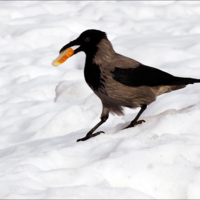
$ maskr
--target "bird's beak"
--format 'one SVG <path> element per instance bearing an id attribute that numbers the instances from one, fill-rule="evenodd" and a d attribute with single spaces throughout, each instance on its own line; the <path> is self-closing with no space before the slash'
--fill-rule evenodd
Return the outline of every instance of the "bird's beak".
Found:
<path id="1" fill-rule="evenodd" d="M 70 42 L 61 48 L 60 52 L 59 53 L 63 52 L 64 50 L 73 46 L 80 45 L 82 45 L 80 43 L 78 39 L 77 39 L 75 40 L 74 40 Z M 81 51 L 82 51 L 82 50 L 81 46 L 76 49 L 74 51 L 73 55 Z"/>

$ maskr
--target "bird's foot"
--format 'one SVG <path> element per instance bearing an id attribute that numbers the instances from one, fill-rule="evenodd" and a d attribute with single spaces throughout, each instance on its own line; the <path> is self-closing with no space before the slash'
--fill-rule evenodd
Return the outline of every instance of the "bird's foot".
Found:
<path id="1" fill-rule="evenodd" d="M 142 124 L 142 123 L 146 121 L 144 120 L 138 120 L 140 121 L 132 122 L 128 125 L 128 126 L 123 129 L 126 129 L 132 127 L 136 126 L 134 125 Z"/>
<path id="2" fill-rule="evenodd" d="M 96 136 L 102 133 L 105 133 L 103 131 L 99 131 L 99 132 L 93 134 L 89 134 L 88 136 L 88 134 L 84 137 L 77 140 L 77 142 L 82 141 L 84 141 Z"/>

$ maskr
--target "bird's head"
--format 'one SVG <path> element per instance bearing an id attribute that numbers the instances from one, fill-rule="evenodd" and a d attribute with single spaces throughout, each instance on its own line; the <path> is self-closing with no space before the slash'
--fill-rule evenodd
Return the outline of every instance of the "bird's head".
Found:
<path id="1" fill-rule="evenodd" d="M 86 54 L 91 52 L 95 52 L 97 50 L 97 46 L 99 42 L 103 39 L 107 38 L 106 35 L 106 33 L 99 30 L 89 29 L 91 30 L 87 30 L 80 34 L 80 36 L 76 39 L 70 42 L 63 47 L 62 48 L 60 51 L 60 53 L 64 51 L 66 49 L 73 46 L 80 45 L 77 49 L 74 50 L 74 54 L 75 54 L 81 51 L 85 52 Z"/>

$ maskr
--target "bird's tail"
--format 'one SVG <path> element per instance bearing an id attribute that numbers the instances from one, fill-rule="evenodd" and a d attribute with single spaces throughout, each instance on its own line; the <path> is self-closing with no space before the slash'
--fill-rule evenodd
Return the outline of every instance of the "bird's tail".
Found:
<path id="1" fill-rule="evenodd" d="M 170 83 L 173 85 L 185 85 L 189 84 L 200 83 L 200 79 L 190 78 L 185 78 L 177 77 Z"/>

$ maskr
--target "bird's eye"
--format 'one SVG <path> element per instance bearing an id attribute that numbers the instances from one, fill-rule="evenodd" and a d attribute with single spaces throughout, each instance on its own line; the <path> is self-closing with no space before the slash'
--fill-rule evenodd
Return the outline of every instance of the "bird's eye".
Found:
<path id="1" fill-rule="evenodd" d="M 90 37 L 86 37 L 88 38 L 85 38 L 85 42 L 89 42 L 90 41 Z"/>

